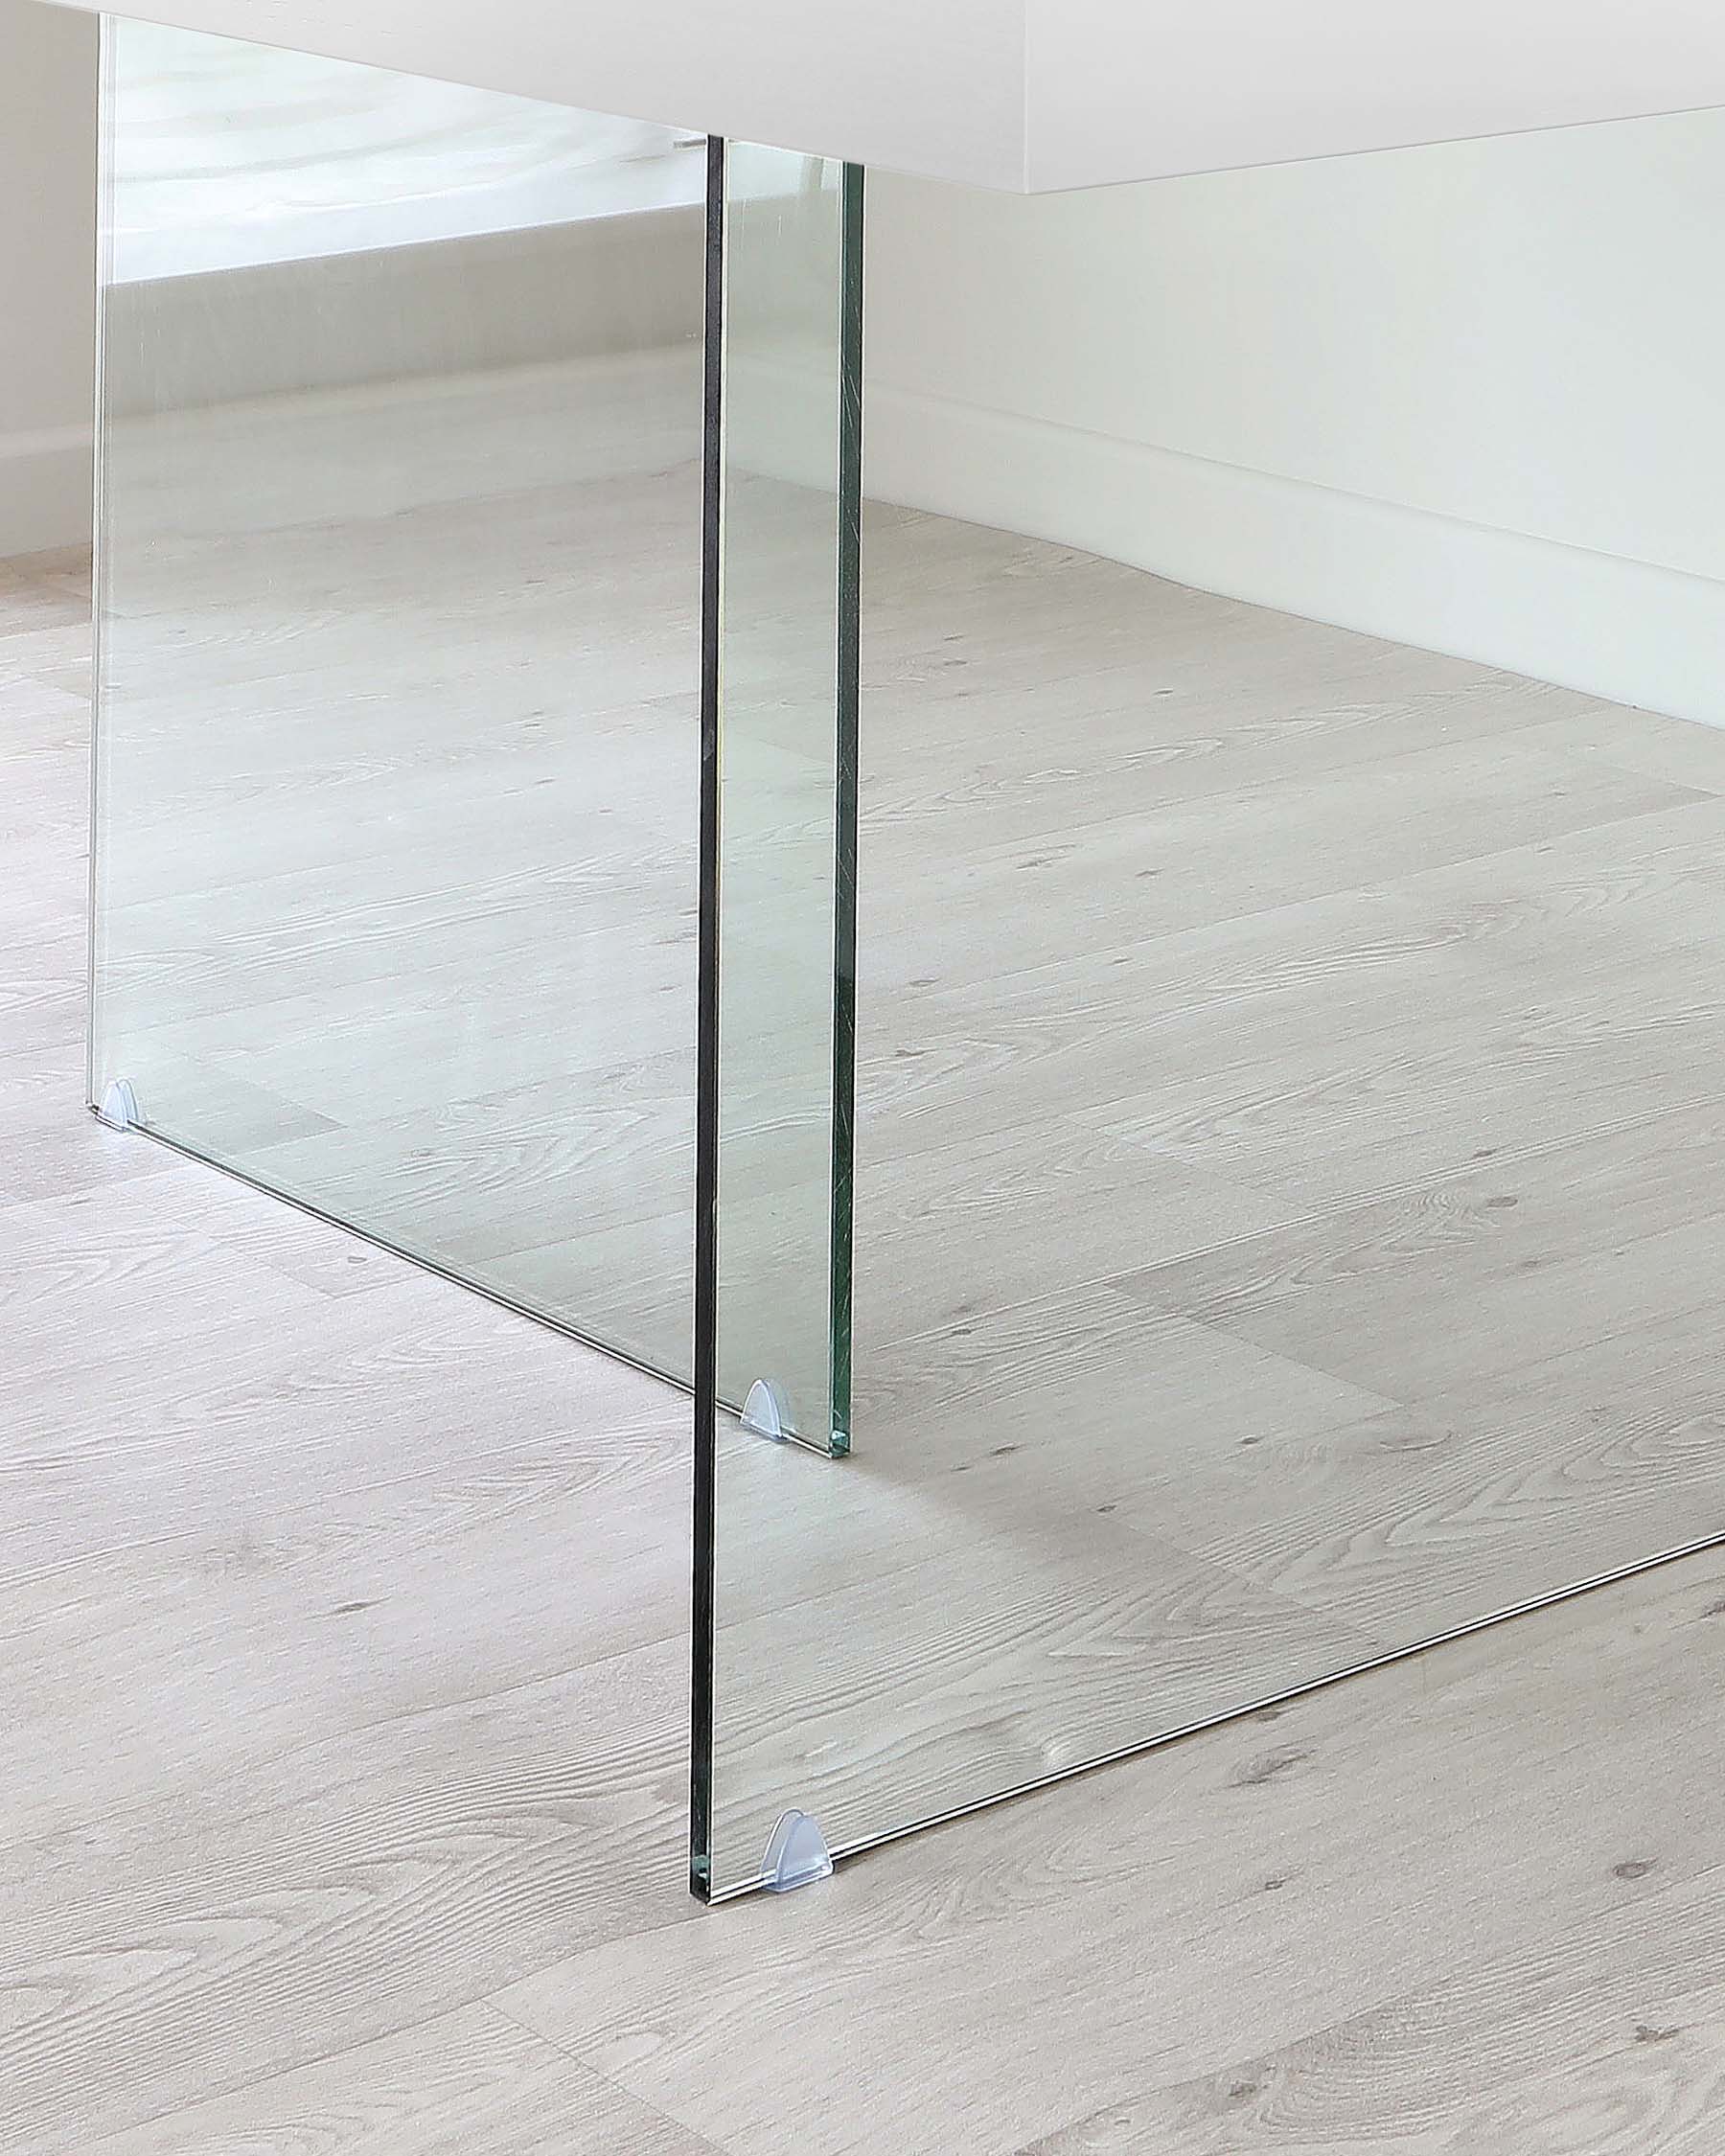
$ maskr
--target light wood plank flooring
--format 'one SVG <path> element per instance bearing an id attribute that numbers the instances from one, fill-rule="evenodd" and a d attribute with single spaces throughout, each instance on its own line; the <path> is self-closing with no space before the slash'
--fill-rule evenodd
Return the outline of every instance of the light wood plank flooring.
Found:
<path id="1" fill-rule="evenodd" d="M 721 1494 L 718 1834 L 725 1878 L 748 1877 L 786 1792 L 857 1841 L 1281 1691 L 1725 1529 L 1716 1441 L 1725 1408 L 1714 1286 L 1725 1243 L 1717 1071 L 1725 1067 L 1725 732 L 1609 707 L 1584 696 L 1191 591 L 1071 551 L 928 516 L 880 512 L 867 530 L 860 869 L 855 1456 L 836 1481 L 816 1462 L 727 1453 Z"/>
<path id="2" fill-rule="evenodd" d="M 1714 2151 L 1725 2119 L 1725 1947 L 1713 1936 L 1725 1561 L 1708 1555 L 862 1860 L 818 1892 L 699 1914 L 681 1891 L 688 1409 L 669 1390 L 80 1113 L 84 637 L 75 563 L 38 559 L 3 576 L 7 1135 L 0 1142 L 6 1418 L 0 2147 L 36 2152 L 495 2149 L 1031 2151 Z M 861 1831 L 1092 1750 L 1112 1712 L 1128 1739 L 1214 1700 L 1217 1665 L 1288 1682 L 1622 1544 L 1709 1527 L 1719 1365 L 1711 1335 L 1717 824 L 1725 739 L 1133 580 L 1134 622 L 1105 563 L 891 516 L 876 523 L 862 1223 L 881 1257 L 861 1283 L 862 1451 L 845 1468 L 745 1442 L 727 1448 L 722 1525 L 725 1845 L 741 1867 L 789 1795 Z M 1019 664 L 1094 607 L 1085 741 L 1064 753 Z M 978 696 L 990 754 L 934 768 L 908 751 Z M 1083 767 L 1110 747 L 1117 817 L 1085 809 Z M 158 978 L 199 978 L 188 914 Z M 537 1155 L 526 1145 L 503 1180 L 529 1195 Z"/>

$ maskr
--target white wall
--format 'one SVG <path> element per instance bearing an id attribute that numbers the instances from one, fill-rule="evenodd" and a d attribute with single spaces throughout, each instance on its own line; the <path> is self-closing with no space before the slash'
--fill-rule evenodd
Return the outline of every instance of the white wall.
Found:
<path id="1" fill-rule="evenodd" d="M 696 207 L 705 198 L 705 144 L 644 123 L 124 17 L 114 27 L 114 179 L 111 275 L 122 283 L 296 262 L 524 232 L 641 210 Z"/>
<path id="2" fill-rule="evenodd" d="M 868 485 L 873 493 L 1107 553 L 1192 584 L 1684 714 L 1725 722 L 1725 113 L 1707 113 L 1047 197 L 1022 199 L 879 175 L 870 181 Z"/>
<path id="3" fill-rule="evenodd" d="M 96 25 L 92 19 L 28 0 L 0 0 L 0 557 L 78 542 L 89 537 L 94 287 Z"/>

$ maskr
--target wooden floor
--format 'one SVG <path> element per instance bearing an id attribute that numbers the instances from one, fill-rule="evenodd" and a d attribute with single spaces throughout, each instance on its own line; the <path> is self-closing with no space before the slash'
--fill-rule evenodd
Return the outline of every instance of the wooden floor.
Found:
<path id="1" fill-rule="evenodd" d="M 0 766 L 6 777 L 3 1379 L 0 2148 L 96 2156 L 257 2151 L 976 2151 L 1714 2152 L 1725 2136 L 1725 1934 L 1714 1908 L 1725 1557 L 1703 1556 L 851 1863 L 819 1891 L 698 1913 L 680 1885 L 686 1686 L 687 1405 L 667 1389 L 80 1112 L 86 637 L 75 564 L 39 558 L 0 585 Z M 1108 1715 L 1201 1708 L 1222 1665 L 1287 1682 L 1622 1553 L 1708 1531 L 1725 1367 L 1712 1338 L 1723 738 L 1135 580 L 1126 649 L 1095 643 L 1082 758 L 978 654 L 938 650 L 956 603 L 978 630 L 1119 618 L 1125 572 L 995 536 L 893 517 L 877 524 L 865 965 L 861 1217 L 885 1253 L 860 1283 L 860 1367 L 875 1374 L 852 1463 L 733 1443 L 722 1491 L 723 1830 L 739 1866 L 789 1792 L 856 1831 L 1091 1751 Z M 903 750 L 980 692 L 991 752 L 940 771 Z M 215 939 L 159 943 L 155 976 L 208 989 Z M 1118 814 L 1046 817 L 1105 756 Z M 285 1098 L 235 1084 L 232 1130 Z M 1148 654 L 1176 710 L 1145 723 Z M 964 814 L 985 815 L 996 852 L 957 844 Z"/>
<path id="2" fill-rule="evenodd" d="M 858 1839 L 1294 1686 L 1725 1529 L 1715 1440 L 1725 1416 L 1715 1291 L 1725 1234 L 1718 1073 L 1725 1066 L 1725 734 L 1190 590 L 1078 553 L 936 518 L 883 514 L 867 529 L 859 898 L 856 1453 L 836 1494 L 811 1464 L 730 1456 L 721 1518 L 721 1615 L 748 1606 L 779 1513 L 795 1522 L 800 1547 L 773 1563 L 802 1587 L 791 1650 L 772 1613 L 722 1640 L 720 1830 L 746 1869 L 785 1790 Z"/>

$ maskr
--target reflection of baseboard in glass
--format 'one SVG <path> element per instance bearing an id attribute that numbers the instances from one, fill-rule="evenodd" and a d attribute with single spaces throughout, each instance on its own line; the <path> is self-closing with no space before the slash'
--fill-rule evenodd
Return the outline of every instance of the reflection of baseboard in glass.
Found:
<path id="1" fill-rule="evenodd" d="M 539 364 L 644 350 L 698 337 L 702 212 L 697 207 L 649 210 L 496 233 L 114 285 L 106 299 L 110 333 L 121 345 L 150 346 L 156 363 L 148 379 L 116 380 L 110 409 L 123 414 L 147 396 L 160 409 L 183 408 L 240 398 Z"/>

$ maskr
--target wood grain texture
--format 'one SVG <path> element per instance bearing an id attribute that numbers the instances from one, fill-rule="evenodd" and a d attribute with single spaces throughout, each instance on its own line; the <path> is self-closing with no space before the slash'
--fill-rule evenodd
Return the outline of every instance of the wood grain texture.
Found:
<path id="1" fill-rule="evenodd" d="M 22 2156 L 83 2156 L 114 2136 L 128 2149 L 634 2148 L 689 2156 L 703 2144 L 474 2002 L 584 1938 L 696 1917 L 682 1885 L 688 1409 L 672 1393 L 196 1164 L 99 1126 L 86 1112 L 75 1014 L 84 980 L 76 801 L 87 774 L 87 723 L 68 723 L 69 689 L 44 677 L 89 647 L 87 568 L 54 557 L 0 575 L 0 755 L 8 779 L 0 1054 L 9 1108 L 0 1138 L 0 2145 Z"/>
<path id="2" fill-rule="evenodd" d="M 483 2005 L 332 2057 L 152 2123 L 92 2143 L 89 2156 L 236 2156 L 241 2149 L 285 2156 L 527 2156 L 552 2149 L 571 2156 L 711 2156 L 712 2145 L 668 2120 Z"/>
<path id="3" fill-rule="evenodd" d="M 682 1893 L 688 1410 L 676 1396 L 212 1174 L 97 1127 L 78 1108 L 81 879 L 74 564 L 14 568 L 0 602 L 0 750 L 8 784 L 0 1206 L 3 1304 L 0 2145 L 36 2156 L 464 2146 L 903 2152 L 1705 2150 L 1717 2144 L 1722 1965 L 1714 1941 L 1723 1565 L 1705 1557 L 852 1864 L 821 1892 L 698 1914 Z M 1723 738 L 1208 599 L 1023 541 L 883 516 L 874 525 L 859 1366 L 862 1450 L 848 1466 L 731 1441 L 721 1498 L 727 1846 L 749 1863 L 781 1803 L 805 1797 L 861 1834 L 1221 1705 L 1215 1669 L 1287 1684 L 1708 1520 L 1721 1403 L 1711 1298 Z M 323 530 L 232 568 L 246 635 L 187 655 L 187 718 L 139 689 L 133 748 L 164 816 L 139 835 L 135 983 L 166 1071 L 196 1070 L 214 1134 L 343 1204 L 451 1226 L 488 1267 L 642 1322 L 678 1294 L 675 1047 L 556 1030 L 545 1093 L 516 1044 L 545 1002 L 582 995 L 593 943 L 479 1027 L 464 1023 L 476 965 L 504 975 L 532 944 L 535 878 L 602 930 L 641 918 L 678 873 L 645 810 L 680 717 L 663 648 L 645 646 L 596 745 L 613 765 L 616 832 L 572 860 L 531 791 L 570 777 L 531 719 L 555 661 L 521 613 L 458 615 L 479 656 L 447 674 L 448 726 L 426 726 L 426 654 L 372 683 L 365 753 L 341 761 L 376 641 Z M 245 803 L 258 844 L 207 857 L 227 879 L 219 919 L 170 835 L 175 772 L 218 837 Z M 460 797 L 520 810 L 518 855 L 454 890 Z M 360 857 L 402 865 L 369 935 L 334 932 L 318 893 Z M 383 841 L 396 785 L 419 837 L 397 855 L 291 837 L 293 805 L 346 796 L 354 840 Z M 269 612 L 268 558 L 302 575 L 322 558 L 333 602 L 308 654 Z M 447 476 L 428 470 L 413 541 L 465 568 Z M 520 638 L 523 695 L 474 734 L 488 651 Z M 428 1054 L 418 1141 L 380 1095 L 380 1075 Z M 668 1026 L 683 951 L 665 949 L 637 978 Z M 662 1205 L 659 1245 L 630 1228 L 630 1177 Z M 769 1220 L 779 1106 L 766 1105 L 758 1171 Z M 1048 724 L 1048 673 L 1069 683 L 1070 725 Z M 284 455 L 282 485 L 334 484 Z M 532 424 L 558 390 L 521 384 Z"/>
<path id="4" fill-rule="evenodd" d="M 1725 1567 L 1709 1557 L 1512 1625 L 845 1867 L 823 1893 L 743 1904 L 683 1938 L 574 1956 L 504 1993 L 503 2006 L 725 2146 L 770 2153 L 887 2149 L 1206 2151 L 1556 2147 L 1575 2073 L 1601 2107 L 1644 2076 L 1637 2029 L 1717 2030 L 1721 1976 L 1714 1921 L 1690 1922 L 1718 1883 L 1717 1709 L 1704 1690 L 1725 1646 L 1718 1612 Z M 754 2016 L 761 2002 L 796 2021 L 809 2085 L 854 2092 L 851 2103 L 790 2100 Z M 1701 2060 L 1649 2123 L 1645 2147 L 1679 2146 L 1714 2086 Z M 1481 2122 L 1497 2114 L 1517 2123 L 1495 2145 Z"/>
<path id="5" fill-rule="evenodd" d="M 1725 1230 L 1715 1189 L 1725 736 L 1191 591 L 1013 535 L 883 511 L 868 529 L 861 857 L 854 1457 L 837 1487 L 724 1459 L 734 1502 L 720 1503 L 720 1832 L 727 1878 L 748 1878 L 786 1790 L 852 1833 L 994 1795 L 1067 1760 L 1267 1696 L 1333 1657 L 1390 1651 L 1725 1527 L 1711 1454 L 1720 1406 L 1706 1324 Z M 803 1603 L 794 1654 L 773 1650 L 753 1580 L 781 1511 L 832 1549 L 833 1587 Z M 875 1708 L 885 1686 L 908 1700 L 894 1755 L 881 1752 Z"/>

